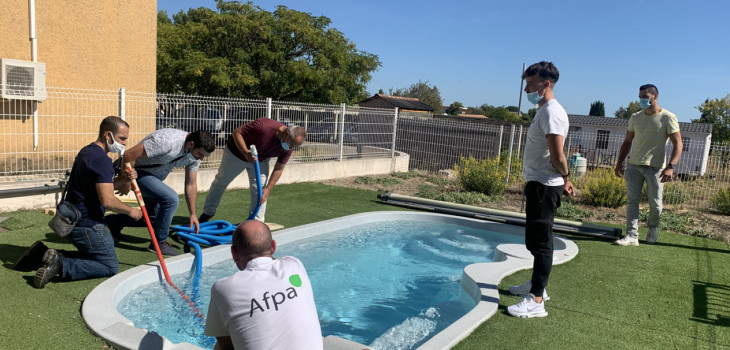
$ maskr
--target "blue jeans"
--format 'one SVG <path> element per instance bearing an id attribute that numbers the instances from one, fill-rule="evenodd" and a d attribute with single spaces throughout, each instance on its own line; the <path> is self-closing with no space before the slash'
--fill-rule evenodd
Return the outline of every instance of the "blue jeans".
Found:
<path id="1" fill-rule="evenodd" d="M 115 275 L 118 271 L 118 262 L 113 239 L 110 233 L 106 228 L 104 224 L 98 224 L 91 227 L 75 227 L 67 237 L 78 250 L 80 254 L 81 258 L 74 258 L 66 257 L 63 261 L 62 277 L 66 279 L 75 280 L 102 277 L 107 277 Z"/>
<path id="2" fill-rule="evenodd" d="M 140 170 L 138 174 L 137 182 L 139 186 L 154 232 L 158 242 L 161 243 L 167 240 L 172 220 L 179 204 L 179 197 L 176 191 L 171 188 L 154 176 Z M 115 216 L 112 220 L 120 220 L 123 224 L 120 226 L 139 227 L 145 227 L 144 217 L 135 223 L 126 215 L 120 215 Z"/>
<path id="3" fill-rule="evenodd" d="M 627 193 L 627 209 L 626 213 L 627 221 L 627 225 L 626 234 L 634 238 L 638 238 L 638 222 L 640 214 L 639 205 L 641 198 L 642 188 L 645 181 L 647 185 L 647 196 L 650 208 L 647 224 L 647 228 L 656 228 L 659 224 L 659 220 L 662 210 L 662 205 L 663 185 L 659 177 L 663 168 L 659 168 L 648 166 L 639 166 L 629 164 L 626 169 L 624 175 Z"/>

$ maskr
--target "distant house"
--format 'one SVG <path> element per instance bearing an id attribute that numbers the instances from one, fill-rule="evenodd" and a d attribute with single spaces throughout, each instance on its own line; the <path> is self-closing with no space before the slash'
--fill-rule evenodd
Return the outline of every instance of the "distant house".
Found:
<path id="1" fill-rule="evenodd" d="M 419 99 L 415 98 L 414 98 L 376 94 L 357 103 L 360 107 L 383 108 L 398 108 L 399 113 L 399 117 L 418 117 L 429 118 L 433 116 L 434 108 L 420 101 Z"/>
<path id="2" fill-rule="evenodd" d="M 566 146 L 570 155 L 580 153 L 588 159 L 588 163 L 605 166 L 611 166 L 615 165 L 619 149 L 625 137 L 628 124 L 628 119 L 569 114 L 570 131 Z M 683 145 L 683 152 L 676 169 L 677 174 L 705 175 L 711 142 L 712 124 L 679 122 Z M 672 149 L 671 142 L 667 142 L 667 159 Z"/>

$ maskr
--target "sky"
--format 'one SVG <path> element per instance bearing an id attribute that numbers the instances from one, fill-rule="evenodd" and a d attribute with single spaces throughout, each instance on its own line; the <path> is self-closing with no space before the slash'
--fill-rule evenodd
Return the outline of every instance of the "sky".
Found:
<path id="1" fill-rule="evenodd" d="M 331 27 L 343 33 L 358 49 L 378 56 L 382 66 L 373 73 L 367 88 L 368 94 L 405 88 L 420 81 L 438 87 L 445 106 L 459 100 L 464 106 L 479 106 L 486 103 L 495 106 L 518 105 L 521 92 L 523 113 L 531 107 L 520 90 L 522 66 L 545 60 L 555 63 L 561 77 L 555 87 L 555 96 L 569 114 L 588 114 L 592 101 L 604 101 L 606 115 L 611 117 L 618 108 L 638 99 L 638 87 L 649 82 L 658 87 L 660 106 L 676 114 L 681 123 L 701 117 L 697 107 L 708 98 L 722 98 L 730 93 L 730 20 L 730 0 L 559 0 L 555 1 L 533 0 L 388 0 L 355 1 L 351 0 L 255 0 L 254 5 L 271 12 L 281 5 L 296 10 L 331 19 Z M 215 8 L 215 0 L 158 0 L 158 10 L 166 10 L 169 15 L 197 7 Z"/>

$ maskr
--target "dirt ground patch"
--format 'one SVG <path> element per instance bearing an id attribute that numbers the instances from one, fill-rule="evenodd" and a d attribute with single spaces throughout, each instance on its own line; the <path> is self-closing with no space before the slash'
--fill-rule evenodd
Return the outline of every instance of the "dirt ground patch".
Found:
<path id="1" fill-rule="evenodd" d="M 328 180 L 320 182 L 330 185 L 395 193 L 417 197 L 424 186 L 432 186 L 441 191 L 459 191 L 460 187 L 454 179 L 446 176 L 435 176 L 424 173 L 415 173 L 411 172 L 409 176 L 389 175 L 369 177 L 353 177 Z M 662 216 L 662 229 L 689 235 L 700 236 L 723 241 L 730 246 L 730 217 L 707 208 L 679 208 L 665 204 Z M 573 206 L 575 215 L 567 219 L 618 225 L 624 230 L 626 221 L 625 206 L 614 208 L 595 207 L 581 203 L 580 191 L 575 199 L 568 204 Z M 522 204 L 522 184 L 513 184 L 500 196 L 491 197 L 488 202 L 474 203 L 466 203 L 490 208 L 520 212 Z M 642 203 L 639 208 L 648 210 L 648 204 Z M 645 228 L 645 224 L 640 222 L 640 228 Z"/>

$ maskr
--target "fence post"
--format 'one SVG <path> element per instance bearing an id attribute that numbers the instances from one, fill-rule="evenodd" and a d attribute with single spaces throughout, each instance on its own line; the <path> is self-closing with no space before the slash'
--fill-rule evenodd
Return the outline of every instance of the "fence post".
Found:
<path id="1" fill-rule="evenodd" d="M 342 117 L 340 122 L 339 139 L 339 161 L 342 161 L 343 157 L 344 143 L 344 125 L 345 119 L 346 107 L 345 103 L 341 103 L 341 111 Z"/>
<path id="2" fill-rule="evenodd" d="M 120 87 L 119 90 L 119 98 L 118 115 L 121 119 L 125 120 L 126 115 L 125 106 L 126 95 L 126 91 L 124 87 Z"/>
<path id="3" fill-rule="evenodd" d="M 519 159 L 520 155 L 520 152 L 521 142 L 523 130 L 523 125 L 521 125 L 519 126 L 518 139 L 516 153 L 516 154 Z"/>
<path id="4" fill-rule="evenodd" d="M 33 101 L 32 105 L 33 107 L 33 118 L 32 122 L 33 132 L 33 151 L 37 151 L 38 150 L 39 140 L 39 126 L 38 105 L 38 101 Z"/>
<path id="5" fill-rule="evenodd" d="M 509 150 L 508 154 L 507 175 L 505 181 L 507 183 L 509 183 L 509 179 L 511 170 L 511 164 L 513 149 L 514 138 L 516 126 L 517 125 L 513 124 L 511 126 L 511 132 Z"/>
<path id="6" fill-rule="evenodd" d="M 266 98 L 266 117 L 269 119 L 271 119 L 272 111 L 272 99 L 270 98 Z"/>
<path id="7" fill-rule="evenodd" d="M 499 134 L 499 139 L 497 149 L 497 159 L 499 159 L 501 155 L 501 147 L 503 139 L 504 125 L 500 125 Z"/>
<path id="8" fill-rule="evenodd" d="M 399 115 L 398 111 L 399 111 L 398 107 L 395 107 L 394 111 L 393 124 L 393 132 L 391 150 L 391 172 L 395 172 L 395 149 L 396 145 L 397 125 L 398 115 Z"/>

